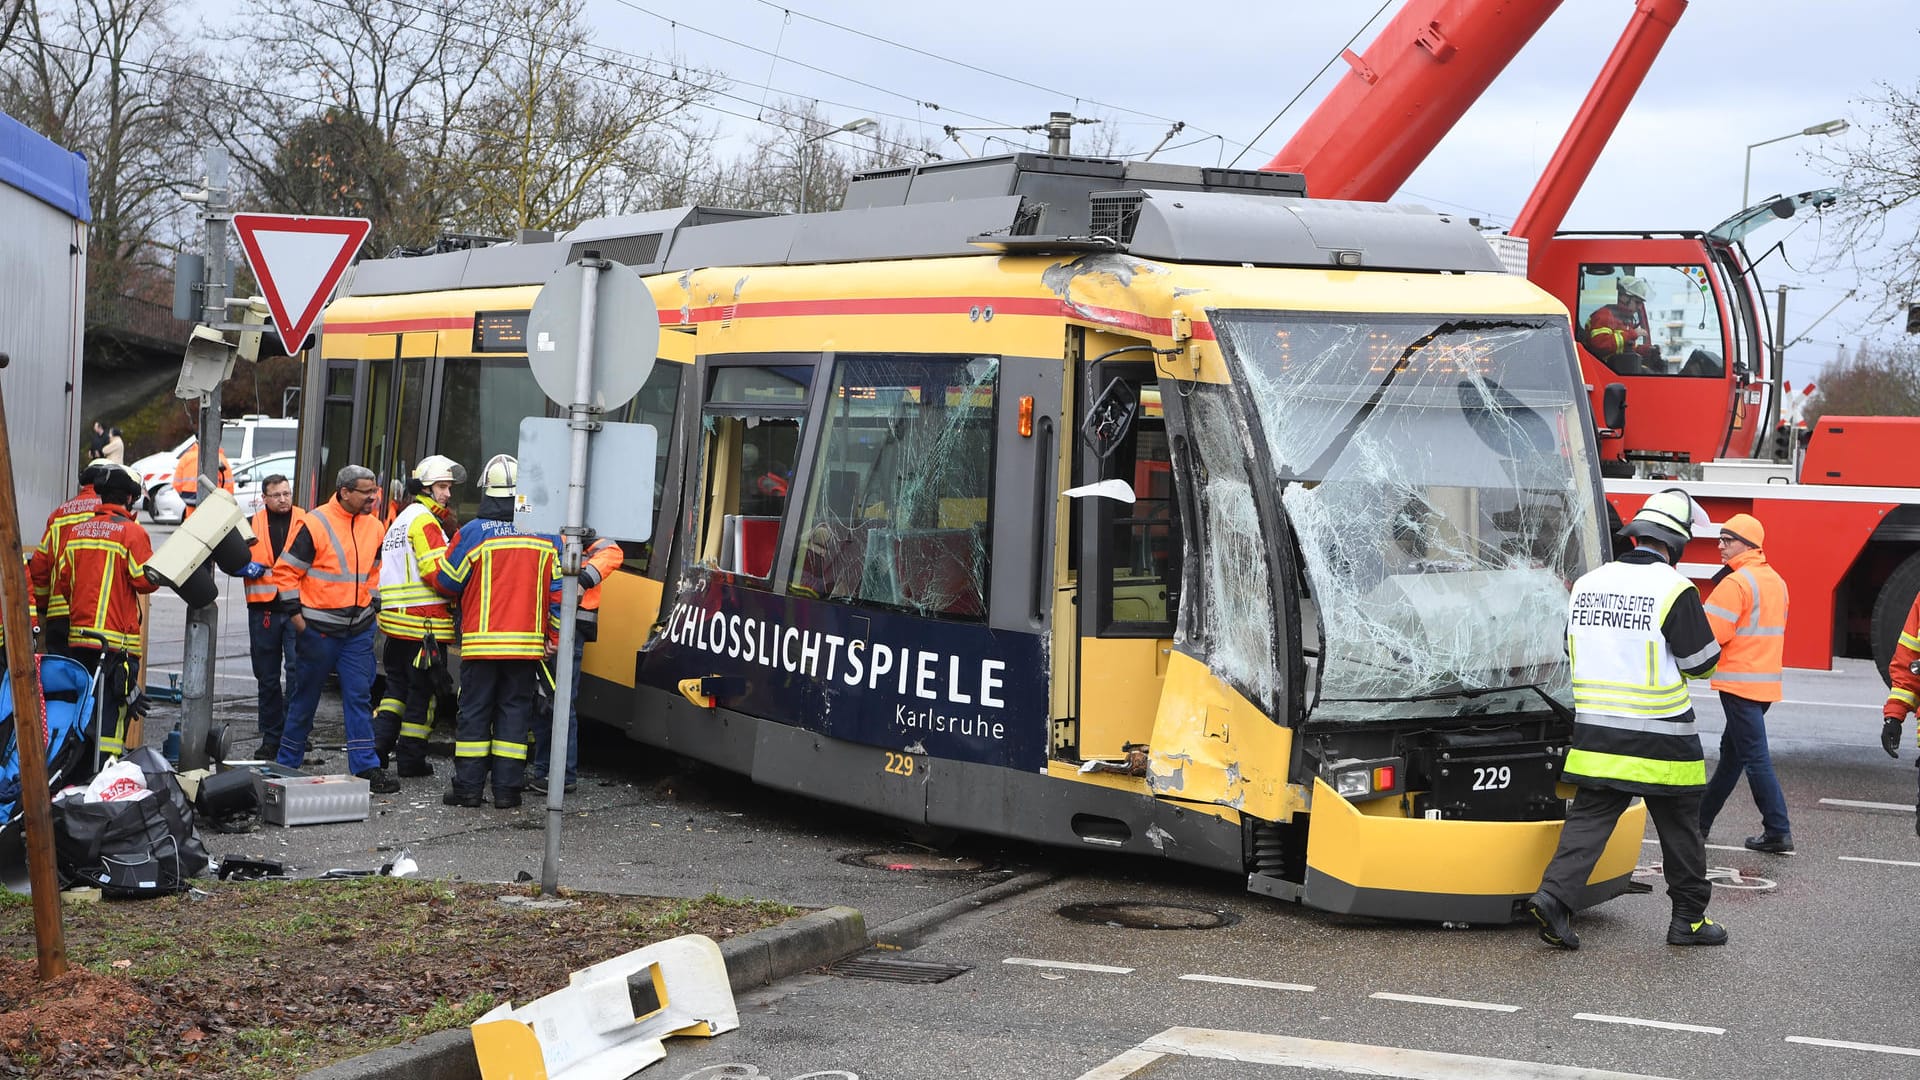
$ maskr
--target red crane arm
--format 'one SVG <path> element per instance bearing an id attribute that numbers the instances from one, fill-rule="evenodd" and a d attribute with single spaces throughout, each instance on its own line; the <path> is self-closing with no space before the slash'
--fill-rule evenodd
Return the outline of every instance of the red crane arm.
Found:
<path id="1" fill-rule="evenodd" d="M 1678 19 L 1687 8 L 1687 0 L 1637 0 L 1636 10 L 1550 162 L 1509 231 L 1512 235 L 1529 239 L 1536 254 L 1561 225 L 1572 202 L 1592 172 L 1593 167 Z"/>
<path id="2" fill-rule="evenodd" d="M 1343 54 L 1351 69 L 1265 169 L 1306 173 L 1308 193 L 1317 198 L 1384 201 L 1391 197 L 1560 4 L 1561 0 L 1409 0 L 1362 55 Z"/>

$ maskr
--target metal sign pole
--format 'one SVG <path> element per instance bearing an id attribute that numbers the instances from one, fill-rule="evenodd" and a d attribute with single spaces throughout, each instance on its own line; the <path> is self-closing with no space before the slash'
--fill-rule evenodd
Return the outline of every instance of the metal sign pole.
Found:
<path id="1" fill-rule="evenodd" d="M 211 726 L 217 652 L 218 604 L 210 604 L 187 611 L 182 676 L 182 688 L 180 768 L 187 769 L 205 768 L 208 764 L 207 737 Z M 229 160 L 225 149 L 216 148 L 205 151 L 205 183 L 206 279 L 203 296 L 203 320 L 209 327 L 225 321 L 225 300 L 230 274 L 227 243 L 229 199 Z M 197 439 L 199 471 L 196 502 L 205 502 L 217 487 L 222 433 L 221 386 L 202 395 Z"/>
<path id="2" fill-rule="evenodd" d="M 580 263 L 583 272 L 576 347 L 574 390 L 569 408 L 571 439 L 565 524 L 562 530 L 562 596 L 558 650 L 554 659 L 555 688 L 548 757 L 547 814 L 541 893 L 554 896 L 558 885 L 563 800 L 570 717 L 575 692 L 572 656 L 577 635 L 576 619 L 580 596 L 579 572 L 584 535 L 590 437 L 599 426 L 598 411 L 593 405 L 593 353 L 599 275 L 608 265 L 596 251 L 586 251 Z"/>

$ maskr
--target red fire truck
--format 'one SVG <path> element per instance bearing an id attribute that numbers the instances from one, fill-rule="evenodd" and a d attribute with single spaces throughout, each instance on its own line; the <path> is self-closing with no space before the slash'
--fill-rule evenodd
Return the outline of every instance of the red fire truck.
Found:
<path id="1" fill-rule="evenodd" d="M 1900 467 L 1903 452 L 1920 442 L 1920 418 L 1825 416 L 1800 438 L 1779 419 L 1783 388 L 1761 288 L 1743 240 L 1766 223 L 1829 205 L 1841 193 L 1822 190 L 1763 202 L 1706 231 L 1600 233 L 1559 231 L 1559 225 L 1679 17 L 1687 0 L 1636 0 L 1632 17 L 1509 234 L 1525 243 L 1528 276 L 1564 302 L 1572 315 L 1601 444 L 1609 500 L 1624 520 L 1654 491 L 1679 486 L 1696 497 L 1716 522 L 1745 511 L 1768 526 L 1767 555 L 1791 586 L 1794 605 L 1785 646 L 1789 666 L 1826 669 L 1834 656 L 1873 657 L 1883 672 L 1920 581 L 1920 474 Z M 1560 0 L 1409 0 L 1362 56 L 1347 52 L 1348 73 L 1267 167 L 1304 173 L 1315 197 L 1387 200 L 1556 9 Z M 1680 568 L 1702 582 L 1719 568 L 1712 535 L 1701 534 Z"/>

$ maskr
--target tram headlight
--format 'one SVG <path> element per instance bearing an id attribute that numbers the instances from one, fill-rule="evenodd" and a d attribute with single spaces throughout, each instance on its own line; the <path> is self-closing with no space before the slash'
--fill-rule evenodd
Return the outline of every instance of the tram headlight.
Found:
<path id="1" fill-rule="evenodd" d="M 1371 771 L 1366 769 L 1353 769 L 1337 773 L 1335 777 L 1335 791 L 1344 798 L 1352 799 L 1364 797 L 1371 792 Z"/>
<path id="2" fill-rule="evenodd" d="M 1404 789 L 1404 760 L 1398 757 L 1366 759 L 1345 758 L 1325 763 L 1320 770 L 1321 776 L 1340 797 L 1354 802 L 1401 793 Z"/>

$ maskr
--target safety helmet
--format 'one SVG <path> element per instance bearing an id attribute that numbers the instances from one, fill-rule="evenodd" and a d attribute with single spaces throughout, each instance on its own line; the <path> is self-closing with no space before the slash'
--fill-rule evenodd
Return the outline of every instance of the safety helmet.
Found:
<path id="1" fill-rule="evenodd" d="M 439 482 L 448 481 L 458 484 L 466 479 L 465 470 L 461 465 L 449 458 L 441 455 L 430 455 L 420 460 L 411 477 L 427 487 Z"/>
<path id="2" fill-rule="evenodd" d="M 89 470 L 95 472 L 94 486 L 96 494 L 105 502 L 125 506 L 129 506 L 141 496 L 142 490 L 139 477 L 123 464 L 104 462 L 89 466 Z"/>
<path id="3" fill-rule="evenodd" d="M 1625 276 L 1618 279 L 1617 288 L 1619 292 L 1643 302 L 1650 298 L 1650 286 L 1645 278 L 1636 276 Z"/>
<path id="4" fill-rule="evenodd" d="M 512 455 L 498 454 L 488 461 L 482 473 L 480 480 L 484 496 L 509 496 L 515 494 L 517 479 L 517 461 Z"/>
<path id="5" fill-rule="evenodd" d="M 105 469 L 114 467 L 120 464 L 106 458 L 95 458 L 82 469 L 79 475 L 79 480 L 82 486 L 94 485 Z"/>
<path id="6" fill-rule="evenodd" d="M 1677 560 L 1693 533 L 1696 516 L 1701 516 L 1696 505 L 1685 492 L 1677 489 L 1667 489 L 1651 495 L 1634 517 L 1621 531 L 1622 536 L 1643 538 L 1654 541 L 1666 548 L 1670 554 L 1669 561 Z"/>

